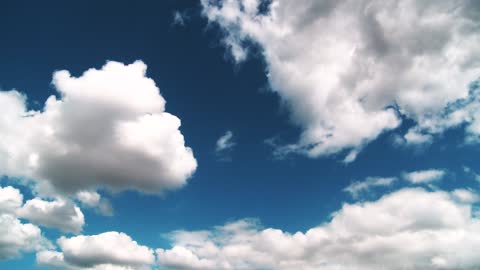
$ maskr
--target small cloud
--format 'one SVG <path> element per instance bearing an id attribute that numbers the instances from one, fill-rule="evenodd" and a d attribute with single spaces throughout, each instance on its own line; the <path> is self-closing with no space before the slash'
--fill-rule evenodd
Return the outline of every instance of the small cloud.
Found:
<path id="1" fill-rule="evenodd" d="M 479 174 L 470 168 L 471 167 L 464 166 L 463 169 L 464 173 L 465 173 L 470 177 L 472 177 L 475 181 L 480 182 L 480 174 Z"/>
<path id="2" fill-rule="evenodd" d="M 217 140 L 216 144 L 215 153 L 219 159 L 219 160 L 224 161 L 231 161 L 231 159 L 230 154 L 233 148 L 236 144 L 233 139 L 233 132 L 229 130 Z"/>
<path id="3" fill-rule="evenodd" d="M 226 133 L 219 138 L 216 143 L 216 152 L 220 152 L 228 150 L 234 147 L 235 145 L 235 143 L 233 141 L 233 133 L 230 131 L 226 131 Z"/>
<path id="4" fill-rule="evenodd" d="M 86 207 L 92 208 L 97 212 L 105 216 L 113 216 L 113 209 L 109 200 L 105 198 L 102 198 L 100 194 L 98 192 L 94 191 L 81 191 L 76 193 L 76 199 L 81 202 L 82 205 Z"/>
<path id="5" fill-rule="evenodd" d="M 365 180 L 361 181 L 356 181 L 350 184 L 350 185 L 343 189 L 343 191 L 348 192 L 352 197 L 356 199 L 357 198 L 363 193 L 367 192 L 373 188 L 373 187 L 388 186 L 389 186 L 398 179 L 395 177 L 367 177 Z"/>
<path id="6" fill-rule="evenodd" d="M 419 184 L 428 183 L 439 180 L 445 175 L 445 171 L 440 169 L 428 169 L 430 170 L 414 171 L 409 173 L 405 173 L 403 174 L 403 178 L 411 183 L 415 184 Z"/>
<path id="7" fill-rule="evenodd" d="M 173 20 L 172 25 L 177 26 L 185 26 L 186 21 L 189 20 L 189 17 L 186 12 L 174 11 L 173 16 Z"/>
<path id="8" fill-rule="evenodd" d="M 451 193 L 454 198 L 463 203 L 471 204 L 476 203 L 480 201 L 480 196 L 471 190 L 467 189 L 456 189 Z"/>

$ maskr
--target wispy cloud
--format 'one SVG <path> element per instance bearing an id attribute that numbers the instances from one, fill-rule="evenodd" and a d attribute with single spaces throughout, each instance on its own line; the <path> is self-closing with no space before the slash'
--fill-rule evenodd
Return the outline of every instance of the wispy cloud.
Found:
<path id="1" fill-rule="evenodd" d="M 427 183 L 428 183 L 439 180 L 445 175 L 445 171 L 440 169 L 428 169 L 430 170 L 415 171 L 403 174 L 403 178 L 408 181 L 414 184 Z"/>
<path id="2" fill-rule="evenodd" d="M 373 188 L 376 187 L 385 186 L 389 186 L 394 183 L 397 179 L 396 177 L 368 177 L 363 181 L 357 181 L 353 182 L 348 186 L 344 189 L 344 191 L 349 193 L 353 198 L 357 198 L 363 193 L 367 192 Z"/>
<path id="3" fill-rule="evenodd" d="M 221 160 L 232 160 L 229 156 L 229 154 L 233 148 L 236 144 L 234 141 L 233 136 L 234 136 L 232 131 L 228 130 L 229 131 L 226 131 L 224 135 L 223 135 L 219 138 L 218 139 L 216 143 L 215 154 L 216 152 L 217 156 L 221 158 Z"/>
<path id="4" fill-rule="evenodd" d="M 185 26 L 186 21 L 189 19 L 188 14 L 187 16 L 186 12 L 181 12 L 177 10 L 173 14 L 173 20 L 172 25 L 181 26 Z"/>

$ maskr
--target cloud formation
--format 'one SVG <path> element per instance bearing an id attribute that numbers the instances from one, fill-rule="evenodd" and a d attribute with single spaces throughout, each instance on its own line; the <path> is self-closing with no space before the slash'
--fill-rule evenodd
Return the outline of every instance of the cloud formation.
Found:
<path id="1" fill-rule="evenodd" d="M 430 170 L 425 170 L 417 171 L 406 173 L 403 175 L 404 179 L 414 184 L 428 183 L 439 180 L 445 175 L 445 171 L 444 170 L 436 169 L 428 169 Z"/>
<path id="2" fill-rule="evenodd" d="M 155 260 L 154 254 L 152 250 L 145 246 L 140 245 L 129 236 L 123 233 L 113 232 L 106 232 L 101 234 L 88 236 L 82 235 L 69 238 L 61 237 L 57 242 L 62 251 L 45 251 L 37 253 L 37 263 L 40 265 L 55 268 L 78 269 L 90 269 L 94 270 L 109 269 L 149 269 Z"/>
<path id="3" fill-rule="evenodd" d="M 356 181 L 352 183 L 344 189 L 344 191 L 349 193 L 353 198 L 358 198 L 359 195 L 363 193 L 368 192 L 371 188 L 383 186 L 388 186 L 394 183 L 397 179 L 398 178 L 392 177 L 367 177 L 365 180 L 361 181 Z"/>
<path id="4" fill-rule="evenodd" d="M 101 197 L 101 196 L 98 192 L 94 191 L 81 191 L 76 194 L 76 198 L 83 206 L 93 208 L 101 214 L 107 216 L 112 216 L 113 214 L 113 209 L 111 204 L 109 200 Z"/>
<path id="5" fill-rule="evenodd" d="M 197 164 L 191 149 L 185 146 L 184 138 L 179 129 L 181 120 L 165 111 L 165 102 L 153 80 L 146 76 L 146 65 L 140 61 L 127 65 L 117 62 L 109 61 L 100 69 L 89 69 L 80 76 L 75 77 L 65 70 L 54 72 L 52 84 L 58 92 L 59 99 L 53 95 L 48 98 L 42 111 L 27 111 L 27 97 L 16 91 L 0 92 L 0 106 L 2 110 L 0 121 L 0 173 L 10 176 L 23 177 L 37 180 L 44 190 L 72 194 L 79 191 L 106 187 L 113 190 L 134 189 L 151 193 L 157 193 L 183 186 L 196 169 Z"/>
<path id="6" fill-rule="evenodd" d="M 6 187 L 0 187 L 0 260 L 11 259 L 19 256 L 23 252 L 29 252 L 42 249 L 48 246 L 48 241 L 42 237 L 40 228 L 30 223 L 23 223 L 16 217 L 16 211 L 23 205 L 23 196 L 18 189 L 8 186 Z"/>
<path id="7" fill-rule="evenodd" d="M 330 1 L 302 0 L 293 2 L 288 0 L 227 0 L 219 1 L 201 0 L 203 12 L 210 22 L 215 23 L 224 33 L 223 43 L 237 63 L 245 60 L 252 46 L 259 47 L 267 65 L 267 74 L 271 88 L 280 96 L 290 109 L 292 120 L 304 129 L 298 143 L 282 146 L 278 151 L 285 152 L 299 152 L 315 157 L 348 151 L 345 161 L 352 161 L 363 147 L 384 132 L 399 127 L 404 117 L 413 120 L 415 124 L 403 137 L 404 143 L 422 143 L 431 141 L 434 135 L 462 124 L 466 125 L 467 141 L 475 141 L 480 133 L 478 86 L 471 83 L 480 77 L 480 38 L 478 14 L 480 6 L 472 1 L 436 1 L 354 0 Z"/>
<path id="8" fill-rule="evenodd" d="M 228 161 L 232 160 L 230 159 L 229 154 L 232 150 L 233 148 L 236 144 L 233 138 L 233 132 L 229 130 L 225 132 L 225 134 L 218 138 L 217 142 L 216 143 L 215 152 L 217 156 L 221 158 L 221 160 Z"/>
<path id="9" fill-rule="evenodd" d="M 217 227 L 209 231 L 178 231 L 171 234 L 173 248 L 156 250 L 159 264 L 170 269 L 219 270 L 235 269 L 240 270 L 268 269 L 287 270 L 328 270 L 355 269 L 359 270 L 402 269 L 458 269 L 471 270 L 480 268 L 480 261 L 476 251 L 480 246 L 480 221 L 472 212 L 472 204 L 464 200 L 458 200 L 458 192 L 452 193 L 440 191 L 431 192 L 418 188 L 414 189 L 408 188 L 384 196 L 377 201 L 344 205 L 340 210 L 334 213 L 331 221 L 313 228 L 304 233 L 298 232 L 293 234 L 272 228 L 262 228 L 257 222 L 250 220 L 242 220 Z"/>
<path id="10" fill-rule="evenodd" d="M 78 207 L 71 202 L 63 199 L 59 199 L 52 201 L 48 201 L 37 198 L 29 200 L 17 211 L 18 216 L 29 220 L 29 221 L 39 225 L 51 228 L 56 228 L 64 232 L 77 233 L 81 232 L 82 229 L 85 222 L 83 214 L 79 207 Z"/>

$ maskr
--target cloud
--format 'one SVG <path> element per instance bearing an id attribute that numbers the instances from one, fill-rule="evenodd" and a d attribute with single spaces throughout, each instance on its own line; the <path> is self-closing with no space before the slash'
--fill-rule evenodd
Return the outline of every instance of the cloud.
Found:
<path id="1" fill-rule="evenodd" d="M 480 37 L 478 16 L 473 16 L 479 8 L 470 1 L 437 1 L 353 0 L 331 1 L 302 0 L 293 2 L 288 0 L 228 0 L 218 1 L 202 0 L 203 14 L 212 23 L 218 26 L 224 33 L 223 43 L 237 63 L 247 58 L 252 47 L 259 47 L 267 66 L 267 74 L 271 89 L 277 93 L 290 109 L 292 121 L 304 129 L 297 143 L 282 146 L 277 151 L 303 153 L 312 157 L 324 156 L 347 151 L 347 162 L 352 161 L 360 150 L 382 133 L 400 127 L 403 118 L 412 120 L 414 125 L 404 138 L 407 143 L 429 143 L 434 135 L 464 123 L 468 135 L 466 139 L 474 143 L 480 132 L 480 105 L 477 84 L 469 84 L 480 77 Z"/>
<path id="2" fill-rule="evenodd" d="M 113 209 L 109 200 L 101 197 L 101 196 L 98 192 L 94 191 L 80 191 L 75 195 L 76 199 L 80 201 L 82 205 L 92 208 L 96 209 L 100 214 L 107 216 L 112 216 L 113 214 Z"/>
<path id="3" fill-rule="evenodd" d="M 250 220 L 241 220 L 218 227 L 208 231 L 176 231 L 171 234 L 172 249 L 157 249 L 157 255 L 160 266 L 175 269 L 215 270 L 230 269 L 252 270 L 257 269 L 297 270 L 342 269 L 370 270 L 381 269 L 479 269 L 480 261 L 476 251 L 480 246 L 480 221 L 472 213 L 472 204 L 465 201 L 459 201 L 454 194 L 441 191 L 430 192 L 420 188 L 407 188 L 386 195 L 376 201 L 343 205 L 341 209 L 333 214 L 331 221 L 312 228 L 305 232 L 289 233 L 275 228 L 262 228 L 257 222 Z"/>
<path id="4" fill-rule="evenodd" d="M 236 144 L 233 139 L 233 132 L 229 131 L 226 131 L 224 135 L 223 135 L 217 140 L 216 145 L 215 151 L 218 156 L 221 156 L 223 160 L 230 160 L 230 158 L 225 156 L 233 149 L 233 148 Z"/>
<path id="5" fill-rule="evenodd" d="M 0 260 L 10 259 L 20 256 L 21 252 L 26 252 L 38 250 L 47 247 L 49 243 L 41 234 L 41 230 L 35 225 L 28 223 L 23 223 L 17 218 L 16 213 L 23 203 L 23 196 L 18 189 L 9 186 L 5 187 L 0 187 Z"/>
<path id="6" fill-rule="evenodd" d="M 385 186 L 389 186 L 394 183 L 397 179 L 398 178 L 392 177 L 367 177 L 365 180 L 361 181 L 356 181 L 352 183 L 344 189 L 344 191 L 349 193 L 353 198 L 358 198 L 360 194 L 367 192 L 373 188 L 376 187 Z"/>
<path id="7" fill-rule="evenodd" d="M 37 226 L 28 223 L 24 224 L 18 219 L 15 216 L 7 214 L 0 214 L 0 260 L 11 259 L 20 256 L 21 252 L 28 252 L 42 249 L 46 245 L 47 241 L 41 236 L 41 230 Z"/>
<path id="8" fill-rule="evenodd" d="M 454 189 L 456 190 L 452 191 L 452 195 L 458 200 L 465 203 L 469 203 L 471 204 L 476 203 L 480 201 L 480 196 L 476 193 L 470 190 L 466 189 Z"/>
<path id="9" fill-rule="evenodd" d="M 186 13 L 187 12 L 181 12 L 177 10 L 173 14 L 173 23 L 171 24 L 181 26 L 185 26 L 186 21 L 190 18 L 189 17 Z"/>
<path id="10" fill-rule="evenodd" d="M 140 61 L 127 65 L 117 62 L 109 61 L 100 69 L 89 69 L 80 76 L 75 77 L 65 70 L 54 72 L 52 84 L 58 92 L 58 98 L 52 95 L 48 98 L 42 111 L 27 111 L 27 97 L 16 91 L 0 92 L 0 105 L 2 112 L 0 123 L 0 173 L 10 176 L 23 177 L 37 180 L 42 190 L 72 194 L 79 191 L 106 187 L 113 190 L 133 189 L 151 193 L 158 193 L 183 186 L 196 169 L 197 163 L 190 148 L 185 146 L 184 138 L 179 129 L 181 120 L 173 115 L 165 112 L 165 102 L 153 80 L 146 76 L 146 65 Z"/>
<path id="11" fill-rule="evenodd" d="M 428 183 L 439 180 L 445 175 L 445 171 L 444 170 L 434 169 L 429 169 L 431 170 L 413 171 L 415 172 L 406 173 L 403 175 L 404 179 L 412 183 L 417 184 L 424 183 Z"/>
<path id="12" fill-rule="evenodd" d="M 113 232 L 106 232 L 101 234 L 88 236 L 82 235 L 70 238 L 62 237 L 57 241 L 61 249 L 61 252 L 55 251 L 46 251 L 37 253 L 37 263 L 42 266 L 68 268 L 69 269 L 93 269 L 97 270 L 104 269 L 149 269 L 155 260 L 154 255 L 152 250 L 145 246 L 140 245 L 129 236 L 123 233 Z"/>
<path id="13" fill-rule="evenodd" d="M 26 202 L 21 209 L 17 212 L 20 217 L 25 218 L 34 223 L 42 226 L 59 229 L 64 232 L 80 233 L 85 222 L 83 214 L 79 207 L 75 206 L 72 202 L 62 199 L 58 199 L 54 201 L 46 201 L 38 198 L 34 198 Z"/>
<path id="14" fill-rule="evenodd" d="M 474 179 L 475 181 L 480 182 L 480 174 L 477 173 L 470 168 L 466 166 L 464 166 L 463 169 L 464 173 L 465 173 L 470 177 Z"/>
<path id="15" fill-rule="evenodd" d="M 14 213 L 22 206 L 23 202 L 23 196 L 18 189 L 8 186 L 6 187 L 0 187 L 0 214 L 6 213 L 10 213 L 10 214 Z"/>

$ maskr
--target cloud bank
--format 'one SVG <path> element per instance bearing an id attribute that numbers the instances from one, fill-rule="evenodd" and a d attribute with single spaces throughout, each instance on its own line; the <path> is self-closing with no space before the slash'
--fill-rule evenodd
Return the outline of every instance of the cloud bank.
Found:
<path id="1" fill-rule="evenodd" d="M 304 129 L 299 142 L 281 147 L 278 151 L 286 153 L 299 152 L 315 157 L 348 151 L 345 162 L 353 161 L 362 148 L 381 134 L 400 126 L 403 118 L 413 120 L 415 124 L 403 137 L 404 142 L 410 144 L 430 142 L 434 135 L 462 124 L 466 125 L 467 141 L 476 141 L 480 132 L 478 84 L 471 84 L 480 77 L 480 38 L 478 14 L 480 7 L 475 1 L 434 1 L 354 0 L 330 1 L 302 0 L 298 1 L 280 0 L 228 0 L 218 1 L 202 0 L 203 14 L 224 32 L 223 42 L 237 63 L 246 59 L 252 46 L 259 47 L 267 66 L 267 74 L 272 90 L 279 94 L 290 110 L 293 121 Z"/>
<path id="2" fill-rule="evenodd" d="M 420 188 L 407 188 L 384 196 L 376 201 L 343 205 L 341 209 L 333 214 L 331 221 L 313 228 L 304 233 L 298 232 L 293 234 L 272 228 L 262 228 L 255 220 L 241 220 L 205 231 L 178 231 L 171 234 L 173 248 L 169 249 L 157 249 L 158 264 L 169 269 L 220 270 L 228 269 L 243 270 L 268 269 L 287 270 L 328 270 L 355 269 L 359 270 L 402 269 L 479 269 L 480 261 L 476 251 L 480 248 L 480 221 L 472 211 L 472 194 L 467 195 L 465 189 L 460 195 L 458 191 L 452 193 L 440 191 L 430 192 Z"/>

